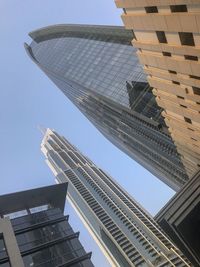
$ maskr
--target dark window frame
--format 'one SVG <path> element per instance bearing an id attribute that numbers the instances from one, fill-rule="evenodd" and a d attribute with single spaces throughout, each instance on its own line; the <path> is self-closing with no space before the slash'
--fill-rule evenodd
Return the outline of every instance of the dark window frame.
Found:
<path id="1" fill-rule="evenodd" d="M 156 33 L 159 43 L 167 43 L 167 41 L 166 36 L 164 31 L 156 31 Z"/>
<path id="2" fill-rule="evenodd" d="M 170 9 L 172 13 L 181 12 L 188 12 L 187 5 L 170 5 Z"/>
<path id="3" fill-rule="evenodd" d="M 182 45 L 191 46 L 195 46 L 194 37 L 193 38 L 193 33 L 189 32 L 178 32 L 181 44 Z"/>
<path id="4" fill-rule="evenodd" d="M 198 61 L 198 57 L 197 56 L 185 55 L 184 54 L 184 58 L 187 60 Z"/>
<path id="5" fill-rule="evenodd" d="M 147 6 L 149 7 L 144 7 L 147 14 L 148 13 L 158 13 L 158 9 L 157 6 Z"/>
<path id="6" fill-rule="evenodd" d="M 192 124 L 192 122 L 190 118 L 184 117 L 185 122 Z"/>
<path id="7" fill-rule="evenodd" d="M 170 52 L 163 51 L 163 53 L 162 51 L 163 56 L 171 57 L 172 56 Z"/>
<path id="8" fill-rule="evenodd" d="M 186 108 L 187 108 L 187 106 L 180 104 L 181 107 Z"/>
<path id="9" fill-rule="evenodd" d="M 189 75 L 190 78 L 200 80 L 200 77 L 198 76 L 193 75 Z"/>
<path id="10" fill-rule="evenodd" d="M 193 92 L 195 95 L 199 95 L 200 97 L 200 88 L 193 86 L 192 85 Z"/>
<path id="11" fill-rule="evenodd" d="M 172 70 L 168 70 L 169 73 L 173 74 L 177 74 L 177 72 Z"/>
<path id="12" fill-rule="evenodd" d="M 180 82 L 174 81 L 172 79 L 172 83 L 175 84 L 180 85 Z"/>

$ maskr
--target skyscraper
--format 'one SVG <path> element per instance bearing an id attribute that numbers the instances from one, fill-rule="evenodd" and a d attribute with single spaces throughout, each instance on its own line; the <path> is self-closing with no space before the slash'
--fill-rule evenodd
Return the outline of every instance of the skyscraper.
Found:
<path id="1" fill-rule="evenodd" d="M 149 1 L 139 0 L 115 0 L 117 7 L 123 8 L 122 19 L 126 28 L 134 32 L 132 44 L 138 49 L 137 55 L 144 66 L 144 70 L 148 75 L 148 80 L 153 89 L 158 105 L 164 109 L 163 115 L 172 137 L 182 158 L 182 161 L 189 176 L 192 177 L 196 171 L 200 170 L 200 62 L 199 64 L 200 56 L 200 17 L 199 0 L 186 0 L 171 1 L 153 0 Z"/>
<path id="2" fill-rule="evenodd" d="M 57 185 L 53 185 L 21 192 L 18 192 L 0 196 L 0 267 L 29 267 L 33 266 L 42 267 L 59 267 L 64 266 L 83 267 L 94 267 L 90 259 L 92 253 L 86 253 L 83 247 L 78 240 L 79 232 L 75 234 L 68 221 L 69 216 L 64 216 L 64 209 L 67 191 L 67 183 Z"/>
<path id="3" fill-rule="evenodd" d="M 131 46 L 132 35 L 132 31 L 127 31 L 122 27 L 100 26 L 68 25 L 56 25 L 40 29 L 30 33 L 30 36 L 33 40 L 30 46 L 25 45 L 27 51 L 32 59 L 48 76 L 58 87 L 87 117 L 101 132 L 105 136 L 114 144 L 172 188 L 177 191 L 188 179 L 188 177 L 172 140 L 168 133 L 167 129 L 161 114 L 162 109 L 158 107 L 139 62 L 135 53 L 136 49 Z"/>
<path id="4" fill-rule="evenodd" d="M 41 145 L 41 149 L 45 156 L 48 164 L 56 177 L 58 183 L 69 182 L 68 196 L 70 201 L 86 226 L 112 265 L 119 267 L 138 266 L 143 267 L 152 266 L 156 267 L 181 266 L 190 266 L 187 260 L 165 235 L 151 216 L 124 190 L 112 178 L 83 155 L 63 137 L 60 136 L 54 131 L 47 129 Z"/>

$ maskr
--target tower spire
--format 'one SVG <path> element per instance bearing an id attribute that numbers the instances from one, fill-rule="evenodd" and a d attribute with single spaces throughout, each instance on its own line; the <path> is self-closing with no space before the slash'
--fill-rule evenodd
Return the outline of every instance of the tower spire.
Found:
<path id="1" fill-rule="evenodd" d="M 47 130 L 48 129 L 41 125 L 39 125 L 37 126 L 38 130 L 43 134 L 41 135 L 45 135 L 45 134 Z"/>

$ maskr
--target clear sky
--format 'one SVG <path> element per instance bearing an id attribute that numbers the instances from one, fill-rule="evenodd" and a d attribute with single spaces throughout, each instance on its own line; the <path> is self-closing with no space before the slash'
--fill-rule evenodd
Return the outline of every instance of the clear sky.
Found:
<path id="1" fill-rule="evenodd" d="M 44 160 L 40 147 L 42 136 L 36 126 L 41 125 L 54 129 L 59 133 L 63 135 L 99 166 L 109 173 L 139 202 L 153 215 L 167 202 L 174 192 L 143 168 L 115 147 L 100 134 L 95 128 L 68 100 L 29 58 L 26 54 L 23 46 L 24 42 L 30 43 L 28 32 L 48 25 L 62 23 L 74 23 L 112 25 L 122 25 L 120 17 L 121 10 L 116 9 L 113 0 L 18 0 L 0 0 L 0 61 L 0 135 L 1 159 L 0 194 L 53 184 L 54 178 Z M 67 203 L 66 212 L 70 214 L 70 222 L 74 229 L 81 232 L 80 239 L 87 251 L 93 251 L 93 261 L 96 267 L 105 267 L 110 266 L 70 206 Z"/>

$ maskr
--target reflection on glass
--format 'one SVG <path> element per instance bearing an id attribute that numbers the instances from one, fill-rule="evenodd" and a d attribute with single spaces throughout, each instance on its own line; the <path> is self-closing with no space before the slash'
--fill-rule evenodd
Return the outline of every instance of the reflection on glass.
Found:
<path id="1" fill-rule="evenodd" d="M 10 217 L 8 218 L 12 219 L 16 218 L 21 217 L 28 214 L 27 210 L 22 210 L 20 211 L 19 211 L 7 214 L 3 215 L 4 219 L 6 217 Z"/>
<path id="2" fill-rule="evenodd" d="M 31 213 L 37 213 L 38 212 L 47 210 L 49 205 L 45 204 L 47 205 L 43 205 L 32 208 L 29 209 Z"/>

